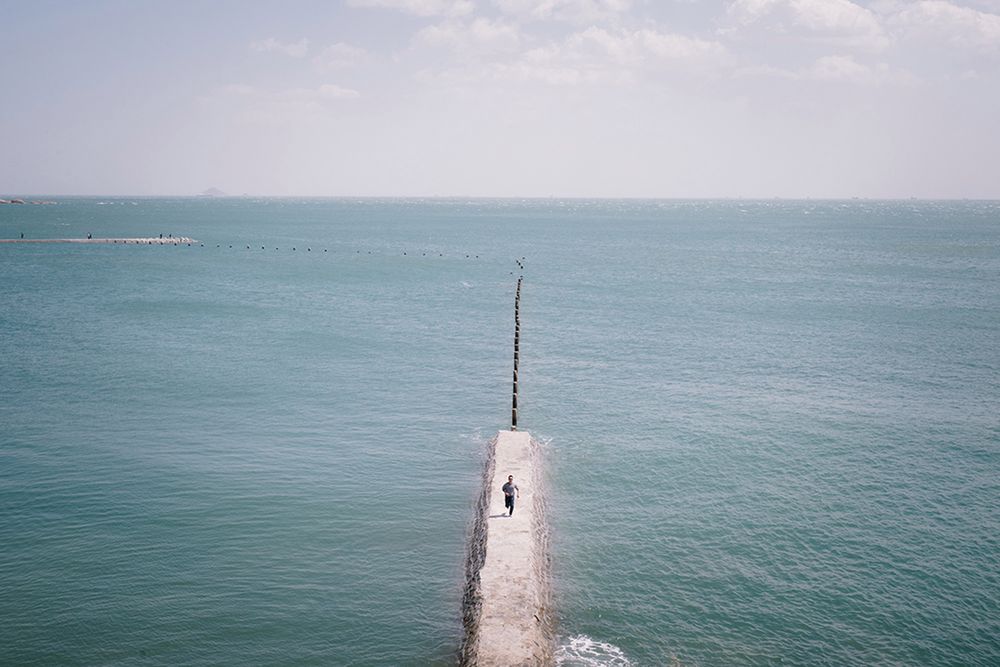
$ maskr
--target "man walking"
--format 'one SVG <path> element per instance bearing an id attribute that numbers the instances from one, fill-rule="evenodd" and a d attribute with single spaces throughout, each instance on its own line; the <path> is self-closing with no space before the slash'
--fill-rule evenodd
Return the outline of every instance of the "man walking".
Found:
<path id="1" fill-rule="evenodd" d="M 505 496 L 505 508 L 509 509 L 509 516 L 512 516 L 514 509 L 515 499 L 519 494 L 519 487 L 513 483 L 513 476 L 510 475 L 506 484 L 502 485 L 502 490 Z"/>

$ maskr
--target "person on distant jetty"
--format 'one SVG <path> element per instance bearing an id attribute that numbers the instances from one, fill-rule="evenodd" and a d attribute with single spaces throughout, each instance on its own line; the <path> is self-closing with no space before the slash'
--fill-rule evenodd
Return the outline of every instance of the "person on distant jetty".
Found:
<path id="1" fill-rule="evenodd" d="M 513 483 L 513 476 L 509 474 L 507 483 L 502 486 L 502 490 L 505 495 L 505 507 L 509 509 L 509 516 L 512 516 L 514 509 L 515 499 L 519 494 L 519 487 Z"/>

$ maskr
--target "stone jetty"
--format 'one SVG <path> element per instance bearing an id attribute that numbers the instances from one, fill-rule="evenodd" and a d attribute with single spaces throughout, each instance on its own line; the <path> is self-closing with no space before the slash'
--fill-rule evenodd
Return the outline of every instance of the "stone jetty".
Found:
<path id="1" fill-rule="evenodd" d="M 549 665 L 553 663 L 554 628 L 549 569 L 548 533 L 546 524 L 541 459 L 538 445 L 526 431 L 501 431 L 491 443 L 485 478 L 484 501 L 477 510 L 482 514 L 476 518 L 465 611 L 466 639 L 462 654 L 462 665 L 486 667 L 504 667 Z M 511 474 L 520 490 L 513 515 L 507 516 L 501 488 Z M 474 556 L 476 547 L 481 547 L 479 563 Z"/>
<path id="2" fill-rule="evenodd" d="M 0 243 L 64 243 L 142 245 L 174 245 L 195 243 L 197 240 L 187 237 L 175 237 L 121 238 L 113 238 L 71 238 L 49 239 L 27 239 L 23 238 L 13 239 L 0 239 Z"/>
<path id="3" fill-rule="evenodd" d="M 518 430 L 518 378 L 521 338 L 520 303 L 523 278 L 519 278 L 515 295 L 515 318 L 511 431 L 502 431 L 489 443 L 484 470 L 483 487 L 474 518 L 467 565 L 467 584 L 464 599 L 464 617 L 466 633 L 461 656 L 461 665 L 486 667 L 540 666 L 553 664 L 554 622 L 551 595 L 548 540 L 543 485 L 544 481 L 541 450 L 528 432 Z M 502 488 L 511 475 L 519 492 L 512 515 L 505 507 Z"/>

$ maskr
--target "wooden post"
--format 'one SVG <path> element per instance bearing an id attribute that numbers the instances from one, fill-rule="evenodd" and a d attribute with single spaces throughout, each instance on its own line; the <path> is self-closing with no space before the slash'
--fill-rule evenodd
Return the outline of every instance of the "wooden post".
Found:
<path id="1" fill-rule="evenodd" d="M 512 393 L 511 431 L 517 431 L 518 393 L 518 376 L 520 332 L 520 322 L 519 311 L 521 292 L 521 287 L 523 278 L 519 277 L 517 284 L 515 295 L 515 321 L 514 344 L 514 359 Z"/>

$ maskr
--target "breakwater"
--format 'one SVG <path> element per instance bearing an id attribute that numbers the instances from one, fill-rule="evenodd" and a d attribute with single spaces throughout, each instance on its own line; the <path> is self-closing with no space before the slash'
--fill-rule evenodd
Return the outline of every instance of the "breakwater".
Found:
<path id="1" fill-rule="evenodd" d="M 94 238 L 88 237 L 83 238 L 27 239 L 23 238 L 13 239 L 0 239 L 0 243 L 49 244 L 69 243 L 86 244 L 112 244 L 135 245 L 176 245 L 197 243 L 195 239 L 187 237 L 127 237 Z"/>
<path id="2" fill-rule="evenodd" d="M 549 664 L 553 663 L 554 627 L 549 568 L 548 530 L 546 520 L 542 458 L 539 444 L 526 432 L 517 430 L 518 371 L 520 346 L 520 320 L 519 313 L 521 282 L 519 278 L 515 302 L 515 339 L 512 417 L 510 431 L 501 431 L 488 445 L 483 475 L 483 489 L 476 505 L 467 563 L 467 578 L 463 614 L 466 632 L 461 654 L 461 665 L 482 667 Z M 501 489 L 511 476 L 518 489 L 513 511 L 508 512 Z"/>
<path id="3" fill-rule="evenodd" d="M 512 407 L 511 418 L 511 431 L 517 430 L 518 403 L 518 376 L 519 362 L 520 340 L 520 306 L 521 288 L 524 277 L 519 277 L 515 295 L 515 323 L 514 346 L 513 369 Z"/>

